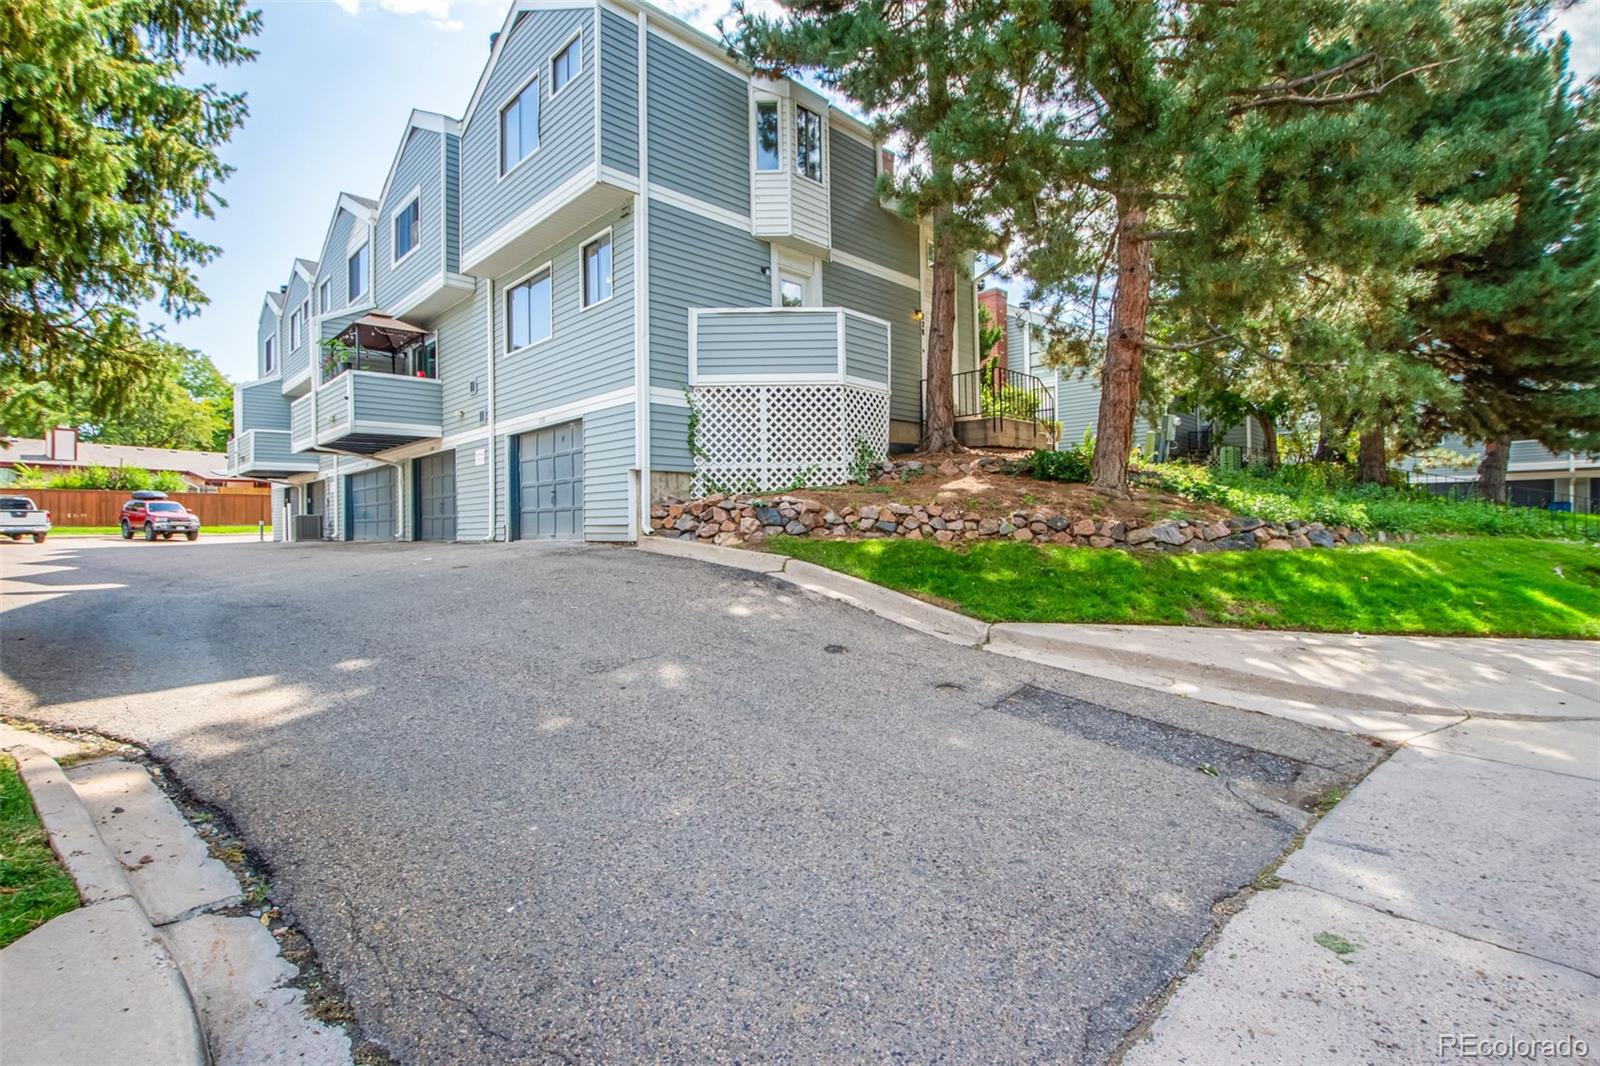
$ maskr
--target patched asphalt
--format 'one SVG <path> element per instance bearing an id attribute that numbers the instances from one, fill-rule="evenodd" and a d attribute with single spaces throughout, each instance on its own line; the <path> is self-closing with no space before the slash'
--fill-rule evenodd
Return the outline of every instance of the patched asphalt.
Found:
<path id="1" fill-rule="evenodd" d="M 761 576 L 602 546 L 155 544 L 57 540 L 42 546 L 2 544 L 4 709 L 41 721 L 107 732 L 151 747 L 198 797 L 223 809 L 271 866 L 274 890 L 349 992 L 365 1032 L 405 1062 L 499 1063 L 554 1060 L 732 1060 L 1103 1061 L 1212 927 L 1212 906 L 1248 884 L 1290 844 L 1296 825 L 1237 786 L 1300 804 L 1360 773 L 1381 753 L 1361 740 L 951 646 Z"/>

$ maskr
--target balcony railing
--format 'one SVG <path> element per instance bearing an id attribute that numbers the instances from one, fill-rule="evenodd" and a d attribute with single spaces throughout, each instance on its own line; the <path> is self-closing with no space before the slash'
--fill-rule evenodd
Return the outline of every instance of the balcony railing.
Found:
<path id="1" fill-rule="evenodd" d="M 296 447 L 306 446 L 317 450 L 367 455 L 442 435 L 442 386 L 438 379 L 351 368 L 319 386 L 312 395 L 297 401 L 290 411 Z"/>
<path id="2" fill-rule="evenodd" d="M 886 391 L 890 385 L 892 324 L 846 308 L 690 308 L 690 384 L 705 386 L 841 384 Z"/>
<path id="3" fill-rule="evenodd" d="M 228 470 L 231 476 L 270 480 L 284 478 L 296 473 L 313 472 L 318 468 L 316 457 L 298 453 L 293 449 L 290 430 L 247 429 L 230 440 L 228 447 Z"/>

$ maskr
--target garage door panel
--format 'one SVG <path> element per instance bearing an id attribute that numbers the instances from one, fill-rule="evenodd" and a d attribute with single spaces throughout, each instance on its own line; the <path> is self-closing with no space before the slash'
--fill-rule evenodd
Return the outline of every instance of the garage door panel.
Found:
<path id="1" fill-rule="evenodd" d="M 357 541 L 382 541 L 394 538 L 396 517 L 393 467 L 382 467 L 349 476 L 346 490 L 348 494 L 349 539 Z"/>
<path id="2" fill-rule="evenodd" d="M 582 537 L 583 461 L 581 423 L 571 423 L 524 434 L 518 438 L 520 507 L 519 514 L 520 536 L 525 539 L 574 539 Z"/>
<path id="3" fill-rule="evenodd" d="M 417 539 L 432 541 L 453 541 L 456 537 L 456 457 L 454 451 L 444 451 L 419 459 L 416 464 L 416 489 L 418 496 L 416 508 Z"/>

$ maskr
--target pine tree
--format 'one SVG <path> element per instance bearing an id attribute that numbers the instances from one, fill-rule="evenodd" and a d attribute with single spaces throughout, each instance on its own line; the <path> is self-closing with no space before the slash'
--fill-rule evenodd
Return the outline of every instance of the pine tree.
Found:
<path id="1" fill-rule="evenodd" d="M 1414 157 L 1400 136 L 1432 94 L 1458 77 L 1457 67 L 1504 17 L 1503 5 L 1482 0 L 1311 2 L 1171 0 L 1060 0 L 1014 5 L 1026 38 L 1048 33 L 1058 79 L 1036 111 L 1059 134 L 1059 152 L 1041 177 L 1039 196 L 1014 196 L 1027 245 L 1018 262 L 1044 295 L 1077 300 L 1090 288 L 1089 329 L 1105 350 L 1093 484 L 1104 493 L 1125 497 L 1132 430 L 1147 349 L 1225 350 L 1250 330 L 1266 336 L 1254 349 L 1294 354 L 1304 362 L 1394 351 L 1403 346 L 1393 334 L 1410 280 L 1386 264 L 1405 261 L 1411 231 L 1404 225 Z M 1202 327 L 1197 339 L 1151 337 L 1152 291 L 1170 293 L 1170 303 L 1153 309 L 1170 322 Z M 1336 337 L 1330 328 L 1306 326 L 1330 299 L 1339 305 L 1334 318 L 1360 327 Z M 1332 279 L 1339 275 L 1365 278 L 1358 291 L 1373 302 L 1356 309 Z M 1108 270 L 1113 278 L 1109 314 L 1101 320 L 1097 295 Z"/>
<path id="2" fill-rule="evenodd" d="M 181 229 L 184 215 L 210 216 L 222 202 L 212 188 L 230 172 L 217 153 L 246 115 L 244 98 L 208 84 L 188 84 L 184 76 L 188 59 L 219 67 L 251 60 L 255 54 L 241 43 L 260 27 L 260 15 L 238 0 L 9 0 L 0 7 L 0 366 L 0 408 L 15 409 L 48 385 L 66 405 L 99 419 L 118 413 L 141 385 L 160 378 L 186 352 L 145 328 L 136 314 L 139 304 L 153 299 L 176 318 L 192 314 L 206 301 L 193 272 L 219 251 Z"/>
<path id="3" fill-rule="evenodd" d="M 884 134 L 894 132 L 902 157 L 879 191 L 896 199 L 902 214 L 930 225 L 931 304 L 928 308 L 924 451 L 956 449 L 952 384 L 957 282 L 969 253 L 998 251 L 1007 237 L 993 222 L 1004 206 L 1007 192 L 1031 179 L 1050 143 L 1023 119 L 1022 105 L 1036 84 L 1050 77 L 1041 41 L 1021 36 L 1019 23 L 1007 18 L 1004 0 L 929 0 L 911 5 L 898 0 L 869 0 L 844 6 L 829 0 L 804 0 L 788 5 L 783 19 L 754 15 L 737 4 L 735 29 L 725 34 L 734 50 L 765 74 L 807 73 L 859 106 Z"/>

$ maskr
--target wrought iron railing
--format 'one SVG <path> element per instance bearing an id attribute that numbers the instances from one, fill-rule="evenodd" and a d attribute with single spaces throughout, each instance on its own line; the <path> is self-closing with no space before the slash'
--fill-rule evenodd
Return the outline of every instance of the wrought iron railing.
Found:
<path id="1" fill-rule="evenodd" d="M 1426 473 L 1413 470 L 1407 473 L 1407 483 L 1433 494 L 1454 500 L 1475 500 L 1481 502 L 1497 502 L 1504 506 L 1537 508 L 1571 524 L 1573 528 L 1591 539 L 1600 535 L 1600 500 L 1594 497 L 1591 479 L 1591 495 L 1584 497 L 1571 491 L 1566 480 L 1558 476 L 1550 478 L 1553 488 L 1520 480 L 1507 480 L 1505 501 L 1491 501 L 1483 494 L 1479 480 L 1475 477 Z"/>
<path id="2" fill-rule="evenodd" d="M 1004 420 L 1024 421 L 1039 427 L 1054 427 L 1056 414 L 1054 392 L 1035 375 L 995 367 L 952 374 L 954 414 L 956 418 L 981 418 L 993 420 L 997 427 Z M 921 422 L 926 423 L 927 382 L 924 378 L 919 393 L 921 404 Z"/>

